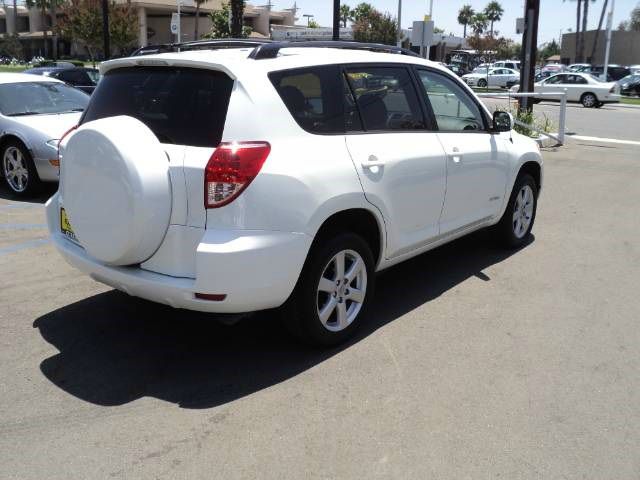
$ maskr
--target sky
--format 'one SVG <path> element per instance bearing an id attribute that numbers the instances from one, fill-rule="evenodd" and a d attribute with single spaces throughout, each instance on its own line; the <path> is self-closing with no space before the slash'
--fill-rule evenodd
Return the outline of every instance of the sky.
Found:
<path id="1" fill-rule="evenodd" d="M 576 14 L 576 2 L 571 0 L 541 0 L 539 28 L 539 45 L 554 39 L 558 40 L 561 32 L 567 33 L 569 29 L 575 30 Z M 433 0 L 433 18 L 437 27 L 444 29 L 446 33 L 453 33 L 462 37 L 462 26 L 457 23 L 457 12 L 463 4 L 471 4 L 476 11 L 483 9 L 490 0 Z M 320 26 L 332 26 L 332 0 L 297 0 L 299 24 L 307 24 L 303 14 L 312 14 Z M 523 17 L 524 7 L 524 0 L 500 0 L 505 12 L 503 18 L 493 27 L 502 35 L 520 42 L 521 36 L 515 34 L 516 17 Z M 429 0 L 403 0 L 402 27 L 409 28 L 414 20 L 420 20 L 429 10 Z M 629 18 L 631 10 L 640 3 L 640 0 L 616 0 L 613 27 L 616 28 L 620 22 Z M 588 24 L 590 29 L 596 29 L 604 0 L 597 0 L 590 4 Z M 397 16 L 398 0 L 367 0 L 379 10 L 388 12 Z M 295 0 L 271 0 L 275 9 L 291 8 Z M 343 0 L 343 2 L 353 7 L 362 0 Z M 262 5 L 261 0 L 252 0 L 253 5 Z"/>

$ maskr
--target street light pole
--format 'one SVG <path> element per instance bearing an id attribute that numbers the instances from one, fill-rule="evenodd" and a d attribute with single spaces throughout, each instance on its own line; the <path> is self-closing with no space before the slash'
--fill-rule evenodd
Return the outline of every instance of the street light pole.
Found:
<path id="1" fill-rule="evenodd" d="M 607 80 L 609 62 L 610 54 L 610 50 L 612 31 L 613 16 L 614 12 L 615 4 L 615 0 L 612 0 L 611 9 L 608 16 L 607 23 L 607 31 L 606 44 L 605 57 L 603 77 L 603 81 L 606 82 Z"/>
<path id="2" fill-rule="evenodd" d="M 397 33 L 397 45 L 398 47 L 402 47 L 402 28 L 401 24 L 402 18 L 402 0 L 398 0 L 398 13 L 397 20 L 398 24 Z"/>
<path id="3" fill-rule="evenodd" d="M 430 39 L 425 46 L 425 58 L 428 60 L 430 56 L 430 49 L 431 45 L 430 44 Z M 429 21 L 433 21 L 433 0 L 430 0 L 429 15 Z"/>
<path id="4" fill-rule="evenodd" d="M 334 0 L 333 11 L 333 40 L 337 42 L 340 38 L 340 0 Z"/>
<path id="5" fill-rule="evenodd" d="M 108 15 L 109 11 L 109 4 L 108 0 L 102 0 L 102 5 L 103 27 L 103 41 L 104 59 L 107 60 L 110 58 L 110 44 L 109 21 Z"/>

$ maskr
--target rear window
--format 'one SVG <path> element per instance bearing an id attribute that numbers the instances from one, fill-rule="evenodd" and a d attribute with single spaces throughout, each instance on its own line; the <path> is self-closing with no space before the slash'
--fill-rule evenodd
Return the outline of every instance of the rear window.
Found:
<path id="1" fill-rule="evenodd" d="M 125 115 L 138 119 L 151 129 L 161 143 L 207 147 L 216 147 L 220 142 L 222 137 L 233 84 L 233 80 L 225 74 L 217 71 L 178 67 L 132 67 L 112 70 L 103 77 L 93 95 L 83 118 L 83 123 L 112 116 Z"/>

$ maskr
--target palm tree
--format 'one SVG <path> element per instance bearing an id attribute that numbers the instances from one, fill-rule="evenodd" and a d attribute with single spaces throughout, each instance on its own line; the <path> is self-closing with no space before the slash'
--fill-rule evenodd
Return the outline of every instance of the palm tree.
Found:
<path id="1" fill-rule="evenodd" d="M 346 28 L 347 26 L 348 21 L 353 21 L 353 13 L 351 9 L 348 5 L 344 4 L 343 3 L 340 7 L 340 18 L 343 24 L 343 27 Z"/>
<path id="2" fill-rule="evenodd" d="M 198 40 L 199 34 L 199 18 L 200 8 L 201 4 L 205 2 L 207 0 L 195 0 L 195 12 L 194 33 L 194 40 Z"/>
<path id="3" fill-rule="evenodd" d="M 576 19 L 576 26 L 575 49 L 575 63 L 580 63 L 579 56 L 580 48 L 580 44 L 582 40 L 581 33 L 581 18 L 582 0 L 577 0 Z M 562 1 L 564 2 L 568 0 L 564 0 Z"/>
<path id="4" fill-rule="evenodd" d="M 464 29 L 464 33 L 463 35 L 465 39 L 466 37 L 467 26 L 471 23 L 473 16 L 474 18 L 475 12 L 471 5 L 466 4 L 459 10 L 457 20 L 459 24 L 463 25 Z"/>
<path id="5" fill-rule="evenodd" d="M 26 7 L 31 8 L 35 7 L 41 10 L 41 16 L 43 35 L 43 41 L 44 45 L 43 49 L 44 57 L 47 58 L 48 56 L 48 36 L 47 34 L 48 28 L 46 20 L 46 15 L 48 8 L 49 10 L 50 2 L 47 0 L 26 0 Z M 17 23 L 15 27 L 17 32 Z"/>
<path id="6" fill-rule="evenodd" d="M 583 0 L 582 28 L 581 35 L 580 49 L 579 54 L 581 61 L 585 61 L 584 49 L 585 51 L 585 33 L 587 29 L 588 18 L 589 6 L 590 1 L 595 3 L 595 0 Z"/>
<path id="7" fill-rule="evenodd" d="M 57 8 L 61 6 L 64 2 L 64 0 L 49 0 L 50 13 L 51 21 L 51 28 L 53 33 L 52 40 L 52 56 L 55 61 L 58 56 L 58 46 L 57 23 Z"/>
<path id="8" fill-rule="evenodd" d="M 590 58 L 591 58 L 592 63 L 595 56 L 599 40 L 599 38 L 607 8 L 608 4 L 608 0 L 604 0 L 604 1 L 601 13 L 597 30 L 595 36 L 594 43 L 592 49 Z"/>
<path id="9" fill-rule="evenodd" d="M 504 11 L 501 5 L 498 1 L 491 1 L 484 10 L 484 14 L 485 14 L 490 23 L 490 27 L 491 37 L 493 37 L 494 33 L 494 22 L 500 21 L 504 12 Z"/>
<path id="10" fill-rule="evenodd" d="M 476 13 L 471 20 L 470 25 L 475 35 L 479 36 L 486 31 L 489 21 L 487 17 L 484 13 Z"/>
<path id="11" fill-rule="evenodd" d="M 243 31 L 243 17 L 245 2 L 244 0 L 230 0 L 231 14 L 231 38 L 241 38 Z"/>

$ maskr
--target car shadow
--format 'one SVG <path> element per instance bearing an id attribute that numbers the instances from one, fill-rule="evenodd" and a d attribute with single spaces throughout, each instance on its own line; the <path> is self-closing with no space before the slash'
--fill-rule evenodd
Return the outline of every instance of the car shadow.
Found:
<path id="1" fill-rule="evenodd" d="M 383 326 L 439 296 L 472 276 L 491 281 L 482 270 L 506 259 L 518 251 L 497 249 L 493 244 L 488 231 L 474 234 L 380 273 L 371 317 L 351 342 L 328 350 L 314 349 L 297 342 L 286 334 L 274 312 L 258 313 L 230 327 L 212 320 L 211 315 L 174 309 L 131 297 L 116 291 L 102 293 L 63 307 L 39 318 L 33 323 L 45 339 L 60 352 L 43 360 L 40 366 L 44 375 L 58 387 L 82 400 L 104 406 L 122 405 L 143 397 L 153 397 L 192 409 L 209 408 L 227 403 L 291 378 L 364 339 Z"/>
<path id="2" fill-rule="evenodd" d="M 7 185 L 5 179 L 0 176 L 0 199 L 2 199 L 16 202 L 37 203 L 44 204 L 49 198 L 55 194 L 58 188 L 58 183 L 43 183 L 38 193 L 32 196 L 25 198 L 20 197 L 11 191 Z"/>

